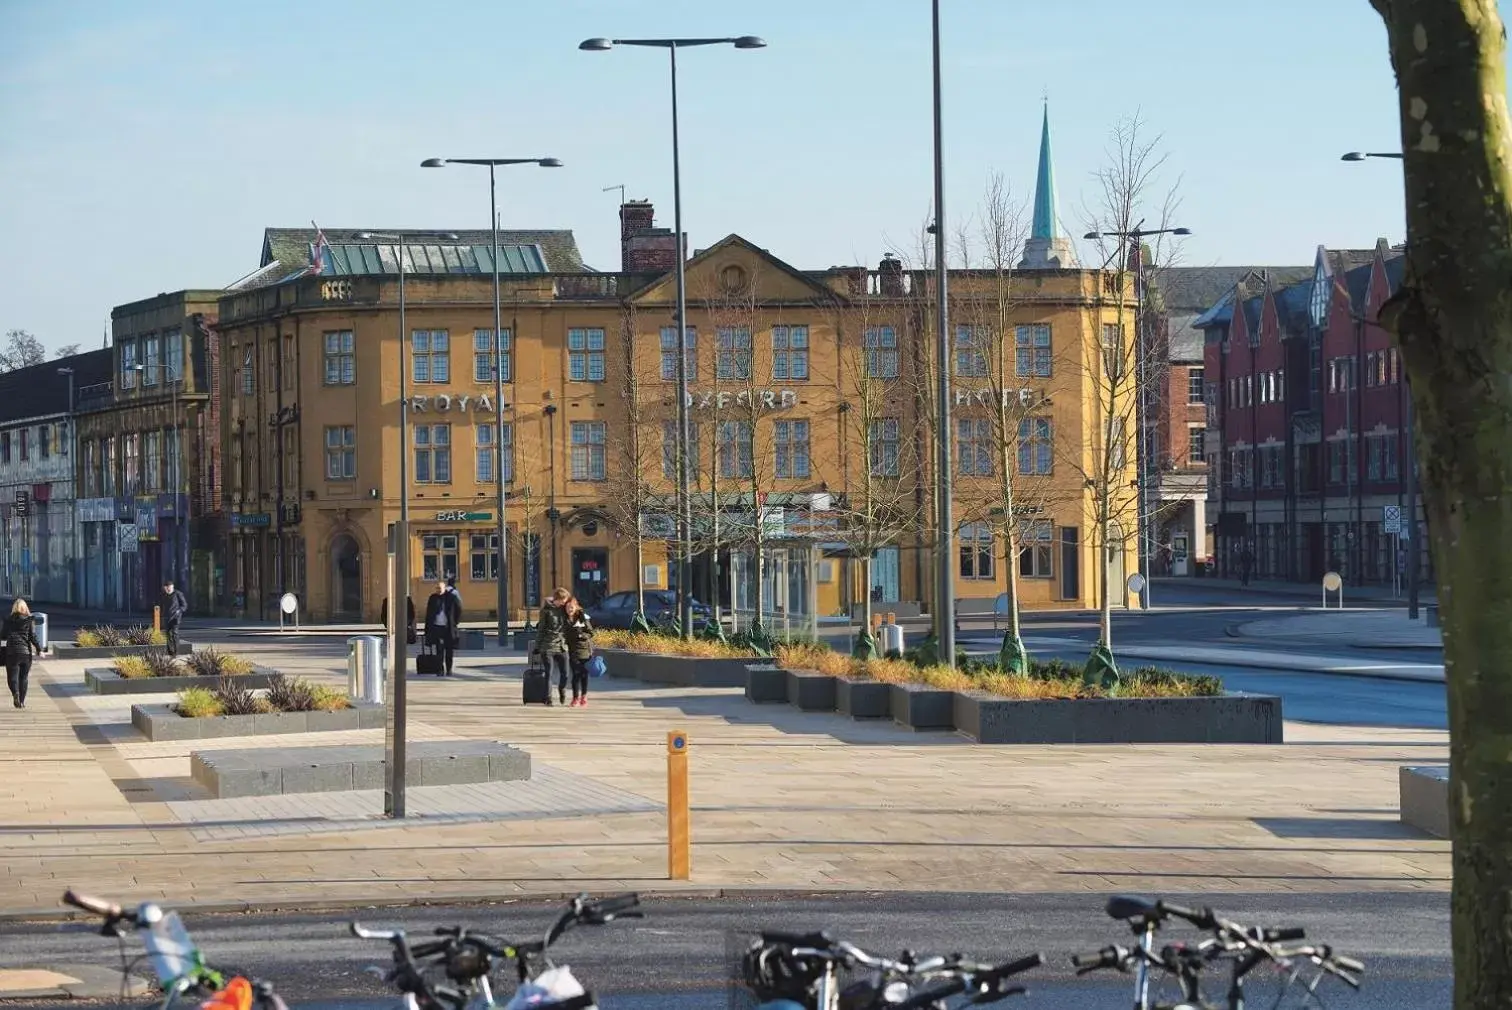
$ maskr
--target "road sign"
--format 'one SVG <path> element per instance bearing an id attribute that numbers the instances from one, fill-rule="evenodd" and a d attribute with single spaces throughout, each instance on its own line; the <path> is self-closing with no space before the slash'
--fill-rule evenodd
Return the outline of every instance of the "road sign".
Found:
<path id="1" fill-rule="evenodd" d="M 1383 509 L 1383 532 L 1389 534 L 1402 534 L 1402 507 L 1397 505 L 1385 505 Z"/>
<path id="2" fill-rule="evenodd" d="M 138 553 L 139 527 L 132 523 L 118 523 L 117 530 L 117 541 L 119 554 Z"/>

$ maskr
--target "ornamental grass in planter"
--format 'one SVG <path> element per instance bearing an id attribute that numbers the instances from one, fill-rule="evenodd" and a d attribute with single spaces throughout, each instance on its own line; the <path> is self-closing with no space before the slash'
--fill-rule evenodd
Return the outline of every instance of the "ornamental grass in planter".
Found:
<path id="1" fill-rule="evenodd" d="M 750 659 L 756 654 L 748 647 L 724 641 L 701 638 L 685 639 L 671 635 L 606 629 L 595 632 L 594 642 L 597 647 L 619 649 L 639 653 L 710 659 Z"/>
<path id="2" fill-rule="evenodd" d="M 351 703 L 344 693 L 323 685 L 313 685 L 300 678 L 287 678 L 280 674 L 271 678 L 268 690 L 260 694 L 244 687 L 231 675 L 223 676 L 215 688 L 193 687 L 180 691 L 173 711 L 186 718 L 211 718 L 223 716 L 256 715 L 284 712 L 331 712 L 349 708 Z"/>
<path id="3" fill-rule="evenodd" d="M 74 644 L 81 648 L 109 648 L 129 646 L 165 646 L 168 639 L 162 631 L 143 626 L 134 626 L 123 630 L 107 624 L 79 629 L 74 634 Z"/>

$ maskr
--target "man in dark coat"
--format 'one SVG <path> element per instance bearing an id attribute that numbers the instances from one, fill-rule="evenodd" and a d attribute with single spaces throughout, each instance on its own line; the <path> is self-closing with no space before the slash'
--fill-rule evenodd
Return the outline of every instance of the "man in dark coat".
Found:
<path id="1" fill-rule="evenodd" d="M 160 605 L 162 628 L 166 635 L 168 652 L 172 655 L 178 655 L 178 628 L 187 611 L 187 602 L 183 593 L 175 588 L 174 582 L 170 579 L 163 584 L 163 600 Z"/>
<path id="2" fill-rule="evenodd" d="M 425 619 L 425 640 L 427 645 L 438 649 L 443 661 L 445 675 L 452 675 L 455 649 L 459 639 L 462 614 L 458 595 L 450 590 L 445 581 L 437 583 L 436 591 L 428 598 Z"/>

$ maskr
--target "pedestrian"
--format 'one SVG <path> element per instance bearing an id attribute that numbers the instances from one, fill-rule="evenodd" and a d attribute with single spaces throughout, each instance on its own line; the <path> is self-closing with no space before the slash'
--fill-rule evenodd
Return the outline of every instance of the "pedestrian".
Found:
<path id="1" fill-rule="evenodd" d="M 540 657 L 549 681 L 552 673 L 556 673 L 559 699 L 562 705 L 567 705 L 567 691 L 570 672 L 569 649 L 567 631 L 569 623 L 565 607 L 572 595 L 564 588 L 557 588 L 542 607 L 536 630 L 536 652 Z"/>
<path id="2" fill-rule="evenodd" d="M 174 582 L 170 579 L 163 584 L 163 598 L 160 606 L 162 627 L 166 635 L 168 654 L 176 656 L 178 651 L 178 630 L 182 619 L 187 611 L 187 602 L 183 593 L 175 588 Z"/>
<path id="3" fill-rule="evenodd" d="M 406 596 L 406 614 L 405 637 L 407 644 L 414 644 L 416 640 L 415 621 L 416 616 L 415 607 L 412 596 Z M 389 602 L 387 598 L 382 601 L 380 622 L 387 631 L 389 624 L 389 613 L 388 608 Z"/>
<path id="4" fill-rule="evenodd" d="M 10 612 L 0 627 L 0 649 L 3 653 L 8 687 L 12 696 L 14 708 L 24 709 L 33 654 L 40 656 L 42 651 L 35 634 L 33 617 L 25 600 L 18 597 L 14 602 Z"/>
<path id="5" fill-rule="evenodd" d="M 454 657 L 462 616 L 459 600 L 455 593 L 450 592 L 445 581 L 437 581 L 435 592 L 430 596 L 427 603 L 424 633 L 426 646 L 437 649 L 441 656 L 445 675 L 451 675 L 453 671 Z"/>
<path id="6" fill-rule="evenodd" d="M 1240 558 L 1241 576 L 1241 582 L 1243 586 L 1248 586 L 1252 574 L 1255 558 L 1251 549 L 1247 545 L 1243 550 Z"/>
<path id="7" fill-rule="evenodd" d="M 591 620 L 579 601 L 570 594 L 564 605 L 564 613 L 566 617 L 566 637 L 571 675 L 572 696 L 571 706 L 586 707 L 589 681 L 588 662 L 593 658 L 593 647 L 592 642 L 594 631 Z"/>
<path id="8" fill-rule="evenodd" d="M 448 577 L 446 581 L 449 590 L 456 598 L 459 609 L 462 605 L 462 599 L 456 585 L 457 577 L 453 575 Z"/>

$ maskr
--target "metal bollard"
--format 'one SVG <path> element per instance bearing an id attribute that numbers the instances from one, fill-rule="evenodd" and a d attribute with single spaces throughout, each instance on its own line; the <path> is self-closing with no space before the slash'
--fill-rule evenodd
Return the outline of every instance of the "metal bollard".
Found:
<path id="1" fill-rule="evenodd" d="M 668 765 L 668 796 L 667 800 L 668 826 L 669 878 L 675 880 L 690 880 L 691 855 L 688 767 L 688 737 L 685 731 L 676 730 L 668 733 L 667 741 Z"/>
<path id="2" fill-rule="evenodd" d="M 384 703 L 383 641 L 375 636 L 356 636 L 348 639 L 349 652 L 348 661 L 348 695 L 352 700 L 378 704 Z"/>

